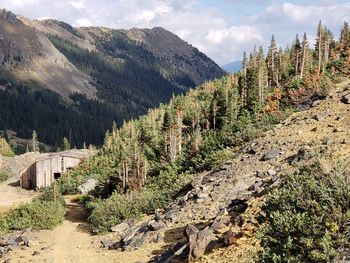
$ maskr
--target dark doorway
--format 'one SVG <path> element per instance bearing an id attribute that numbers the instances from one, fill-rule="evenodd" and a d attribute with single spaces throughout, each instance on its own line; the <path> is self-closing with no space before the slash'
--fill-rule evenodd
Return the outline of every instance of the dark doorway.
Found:
<path id="1" fill-rule="evenodd" d="M 61 173 L 54 173 L 54 179 L 57 180 L 61 178 Z"/>

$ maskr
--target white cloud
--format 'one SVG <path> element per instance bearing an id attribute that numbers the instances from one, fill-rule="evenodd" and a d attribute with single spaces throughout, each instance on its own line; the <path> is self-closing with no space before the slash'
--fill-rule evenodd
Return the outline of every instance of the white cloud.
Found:
<path id="1" fill-rule="evenodd" d="M 279 44 L 283 45 L 294 39 L 296 33 L 307 32 L 311 37 L 314 33 L 320 18 L 334 31 L 338 32 L 343 19 L 349 19 L 350 3 L 339 4 L 336 0 L 324 0 L 319 4 L 297 4 L 291 0 L 287 2 L 270 0 L 270 5 L 261 0 L 254 0 L 254 3 L 258 3 L 259 8 L 255 10 L 256 14 L 249 17 L 244 16 L 245 12 L 232 14 L 226 10 L 220 9 L 220 0 L 216 6 L 204 4 L 201 0 L 111 0 L 21 0 L 1 0 L 1 6 L 30 18 L 49 17 L 65 21 L 75 26 L 105 26 L 115 28 L 148 27 L 161 26 L 177 34 L 182 38 L 221 64 L 234 60 L 240 59 L 244 50 L 249 51 L 255 45 L 266 44 L 274 32 Z M 231 3 L 232 12 L 236 11 L 234 6 L 239 2 L 240 7 L 247 1 L 237 0 L 224 0 Z M 253 7 L 250 2 L 246 8 Z"/>

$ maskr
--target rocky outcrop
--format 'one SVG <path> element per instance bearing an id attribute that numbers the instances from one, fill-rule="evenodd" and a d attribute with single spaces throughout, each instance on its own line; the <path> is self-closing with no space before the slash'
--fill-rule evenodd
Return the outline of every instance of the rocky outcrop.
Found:
<path id="1" fill-rule="evenodd" d="M 6 10 L 7 9 L 0 9 L 0 20 L 5 20 L 11 23 L 15 23 L 18 22 L 16 15 L 11 12 Z"/>
<path id="2" fill-rule="evenodd" d="M 98 181 L 94 179 L 88 179 L 85 183 L 79 186 L 78 185 L 77 191 L 78 189 L 79 193 L 84 194 L 88 194 L 96 188 Z"/>

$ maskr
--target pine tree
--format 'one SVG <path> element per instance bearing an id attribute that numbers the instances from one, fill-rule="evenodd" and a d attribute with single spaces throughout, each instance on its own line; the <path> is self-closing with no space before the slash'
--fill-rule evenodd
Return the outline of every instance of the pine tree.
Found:
<path id="1" fill-rule="evenodd" d="M 300 73 L 301 78 L 303 78 L 305 68 L 309 69 L 310 59 L 309 60 L 310 55 L 309 46 L 307 37 L 306 33 L 304 33 L 301 47 L 302 51 L 302 59 Z"/>
<path id="2" fill-rule="evenodd" d="M 71 146 L 67 138 L 65 136 L 63 139 L 62 145 L 62 149 L 63 151 L 70 150 L 71 148 Z"/>
<path id="3" fill-rule="evenodd" d="M 299 73 L 301 66 L 300 67 L 301 59 L 302 47 L 300 42 L 298 34 L 297 35 L 292 47 L 292 64 L 294 68 L 294 73 L 296 76 L 300 74 Z"/>
<path id="4" fill-rule="evenodd" d="M 324 34 L 324 29 L 320 20 L 318 25 L 316 41 L 315 48 L 315 57 L 318 64 L 318 73 L 320 76 L 323 60 L 323 54 L 322 50 Z"/>
<path id="5" fill-rule="evenodd" d="M 277 52 L 277 45 L 273 34 L 271 40 L 270 45 L 268 51 L 267 58 L 268 78 L 268 82 L 270 87 L 279 85 L 278 81 L 278 77 L 276 64 Z"/>
<path id="6" fill-rule="evenodd" d="M 339 50 L 341 54 L 347 53 L 350 47 L 350 31 L 349 24 L 346 22 L 344 22 L 343 27 L 342 25 L 341 32 L 338 47 Z"/>

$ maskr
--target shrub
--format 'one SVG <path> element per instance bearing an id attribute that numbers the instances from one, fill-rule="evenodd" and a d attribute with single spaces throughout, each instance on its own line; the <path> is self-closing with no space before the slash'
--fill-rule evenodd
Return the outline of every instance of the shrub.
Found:
<path id="1" fill-rule="evenodd" d="M 0 183 L 5 181 L 9 178 L 8 175 L 2 172 L 0 172 Z"/>
<path id="2" fill-rule="evenodd" d="M 7 214 L 0 217 L 0 236 L 5 234 L 12 230 L 23 230 L 31 227 L 38 230 L 43 229 L 51 229 L 56 226 L 63 222 L 65 211 L 64 201 L 62 197 L 56 193 L 56 197 L 55 202 L 52 188 L 47 188 L 41 195 L 35 199 L 30 203 L 21 204 L 20 206 L 11 210 Z"/>
<path id="3" fill-rule="evenodd" d="M 299 169 L 294 174 L 286 175 L 282 180 L 278 188 L 274 189 L 268 196 L 265 204 L 262 209 L 265 214 L 266 223 L 262 228 L 259 235 L 263 249 L 261 257 L 262 262 L 316 262 L 320 263 L 324 262 L 328 262 L 337 255 L 337 249 L 350 241 L 349 235 L 350 233 L 349 225 L 350 219 L 350 194 L 349 175 L 342 166 L 338 165 L 333 168 L 330 172 L 324 171 L 321 167 L 320 163 L 315 161 L 311 166 L 304 166 Z"/>
<path id="4" fill-rule="evenodd" d="M 138 192 L 134 192 L 127 194 L 120 194 L 116 192 L 106 200 L 98 199 L 92 200 L 86 204 L 90 215 L 88 219 L 92 226 L 93 232 L 98 233 L 110 231 L 110 228 L 120 223 L 124 220 L 132 218 L 138 218 L 145 214 L 153 213 L 155 209 L 163 207 L 190 182 L 191 175 L 183 174 L 178 175 L 175 168 L 170 166 L 167 170 L 161 172 L 157 178 L 152 178 L 143 189 Z"/>

